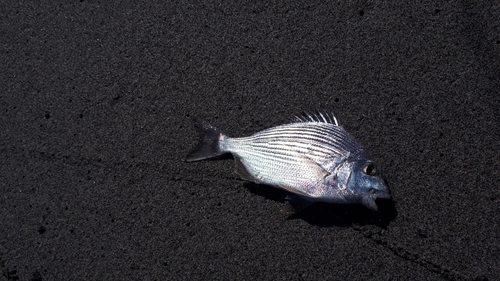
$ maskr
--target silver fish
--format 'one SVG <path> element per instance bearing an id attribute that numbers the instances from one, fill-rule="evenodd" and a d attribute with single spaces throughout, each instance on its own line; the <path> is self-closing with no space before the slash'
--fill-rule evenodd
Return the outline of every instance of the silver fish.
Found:
<path id="1" fill-rule="evenodd" d="M 364 149 L 340 126 L 333 115 L 319 113 L 315 115 L 308 115 L 304 117 L 297 117 L 293 122 L 264 130 L 248 137 L 236 138 L 229 137 L 213 126 L 201 120 L 195 119 L 195 126 L 200 136 L 199 145 L 186 157 L 185 161 L 196 161 L 213 157 L 226 153 L 231 153 L 235 160 L 236 172 L 244 179 L 260 184 L 264 184 L 283 189 L 294 194 L 289 199 L 304 202 L 306 207 L 316 201 L 342 204 L 359 203 L 374 211 L 378 210 L 375 200 L 379 198 L 390 199 L 390 193 L 378 167 L 368 156 Z"/>

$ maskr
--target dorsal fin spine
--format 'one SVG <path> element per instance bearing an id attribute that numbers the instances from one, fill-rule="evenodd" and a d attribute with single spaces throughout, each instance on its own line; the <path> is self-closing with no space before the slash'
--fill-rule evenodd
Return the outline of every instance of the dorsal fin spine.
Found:
<path id="1" fill-rule="evenodd" d="M 333 114 L 330 114 L 323 112 L 318 111 L 316 114 L 311 114 L 306 112 L 305 111 L 301 117 L 297 116 L 292 120 L 295 122 L 320 122 L 333 124 L 337 126 L 339 126 L 338 120 L 336 118 Z"/>

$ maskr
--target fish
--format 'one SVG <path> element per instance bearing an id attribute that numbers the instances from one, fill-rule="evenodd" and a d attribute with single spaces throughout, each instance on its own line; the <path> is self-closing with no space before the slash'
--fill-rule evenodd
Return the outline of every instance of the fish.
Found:
<path id="1" fill-rule="evenodd" d="M 235 163 L 235 171 L 242 179 L 256 183 L 282 189 L 289 192 L 287 199 L 297 211 L 309 206 L 315 202 L 325 202 L 339 204 L 360 204 L 373 211 L 378 211 L 376 199 L 391 199 L 390 192 L 379 167 L 368 155 L 365 149 L 354 140 L 338 122 L 333 114 L 319 112 L 315 114 L 306 114 L 285 124 L 266 129 L 249 136 L 237 138 L 230 137 L 217 128 L 198 118 L 193 118 L 195 128 L 199 135 L 199 141 L 195 148 L 183 159 L 188 162 L 197 161 L 215 157 L 228 153 L 232 153 Z"/>

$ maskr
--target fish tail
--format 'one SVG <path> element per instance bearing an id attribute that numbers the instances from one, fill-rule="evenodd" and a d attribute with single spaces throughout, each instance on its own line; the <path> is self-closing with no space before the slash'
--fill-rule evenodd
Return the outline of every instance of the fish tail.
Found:
<path id="1" fill-rule="evenodd" d="M 202 120 L 197 118 L 193 118 L 195 128 L 199 135 L 199 141 L 196 147 L 188 154 L 184 160 L 188 162 L 201 160 L 218 156 L 227 152 L 221 148 L 220 141 L 226 137 L 220 130 L 206 122 Z"/>

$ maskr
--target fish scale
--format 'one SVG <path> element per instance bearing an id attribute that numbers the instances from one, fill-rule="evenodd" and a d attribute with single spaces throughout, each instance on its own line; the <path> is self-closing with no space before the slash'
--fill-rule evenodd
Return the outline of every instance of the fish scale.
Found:
<path id="1" fill-rule="evenodd" d="M 292 145 L 299 141 L 304 141 L 308 140 L 314 145 L 323 147 L 329 149 L 333 148 L 332 142 L 336 141 L 340 144 L 342 144 L 341 148 L 343 149 L 354 146 L 353 142 L 347 143 L 349 142 L 344 143 L 342 140 L 347 140 L 347 138 L 341 134 L 337 134 L 336 130 L 330 130 L 326 131 L 319 130 L 322 128 L 312 128 L 317 130 L 309 132 L 306 126 L 304 131 L 281 131 L 278 127 L 276 131 L 269 132 L 272 134 L 257 133 L 255 137 L 241 138 L 244 140 L 251 142 L 260 140 L 269 141 L 275 138 L 279 139 L 284 140 L 289 138 L 293 140 L 291 143 Z M 315 123 L 310 122 L 308 123 L 304 123 L 305 126 L 310 125 L 314 126 Z M 301 130 L 301 127 L 296 128 Z"/>
<path id="2" fill-rule="evenodd" d="M 320 197 L 322 189 L 318 188 L 314 189 L 315 185 L 321 184 L 317 181 L 321 178 L 317 175 L 323 171 L 316 169 L 315 165 L 308 165 L 307 163 L 314 159 L 312 155 L 305 154 L 295 150 L 281 151 L 282 154 L 275 153 L 276 149 L 270 147 L 262 149 L 248 148 L 241 146 L 231 149 L 231 146 L 228 146 L 230 151 L 237 157 L 243 158 L 248 171 L 257 179 L 259 183 L 266 183 L 278 187 L 284 187 L 282 186 L 292 187 L 301 193 L 306 193 L 313 197 Z M 310 158 L 307 158 L 303 155 L 306 155 Z"/>
<path id="3" fill-rule="evenodd" d="M 236 171 L 243 179 L 283 189 L 293 194 L 292 199 L 297 198 L 309 204 L 317 201 L 346 204 L 353 203 L 359 203 L 373 210 L 377 210 L 376 199 L 390 199 L 390 193 L 379 169 L 374 161 L 370 159 L 365 150 L 338 124 L 337 119 L 332 115 L 319 113 L 299 118 L 290 123 L 270 128 L 246 137 L 236 138 L 229 137 L 213 126 L 203 121 L 195 119 L 195 126 L 200 136 L 200 140 L 196 148 L 186 157 L 186 161 L 195 161 L 213 157 L 226 153 L 232 153 L 235 160 Z"/>

